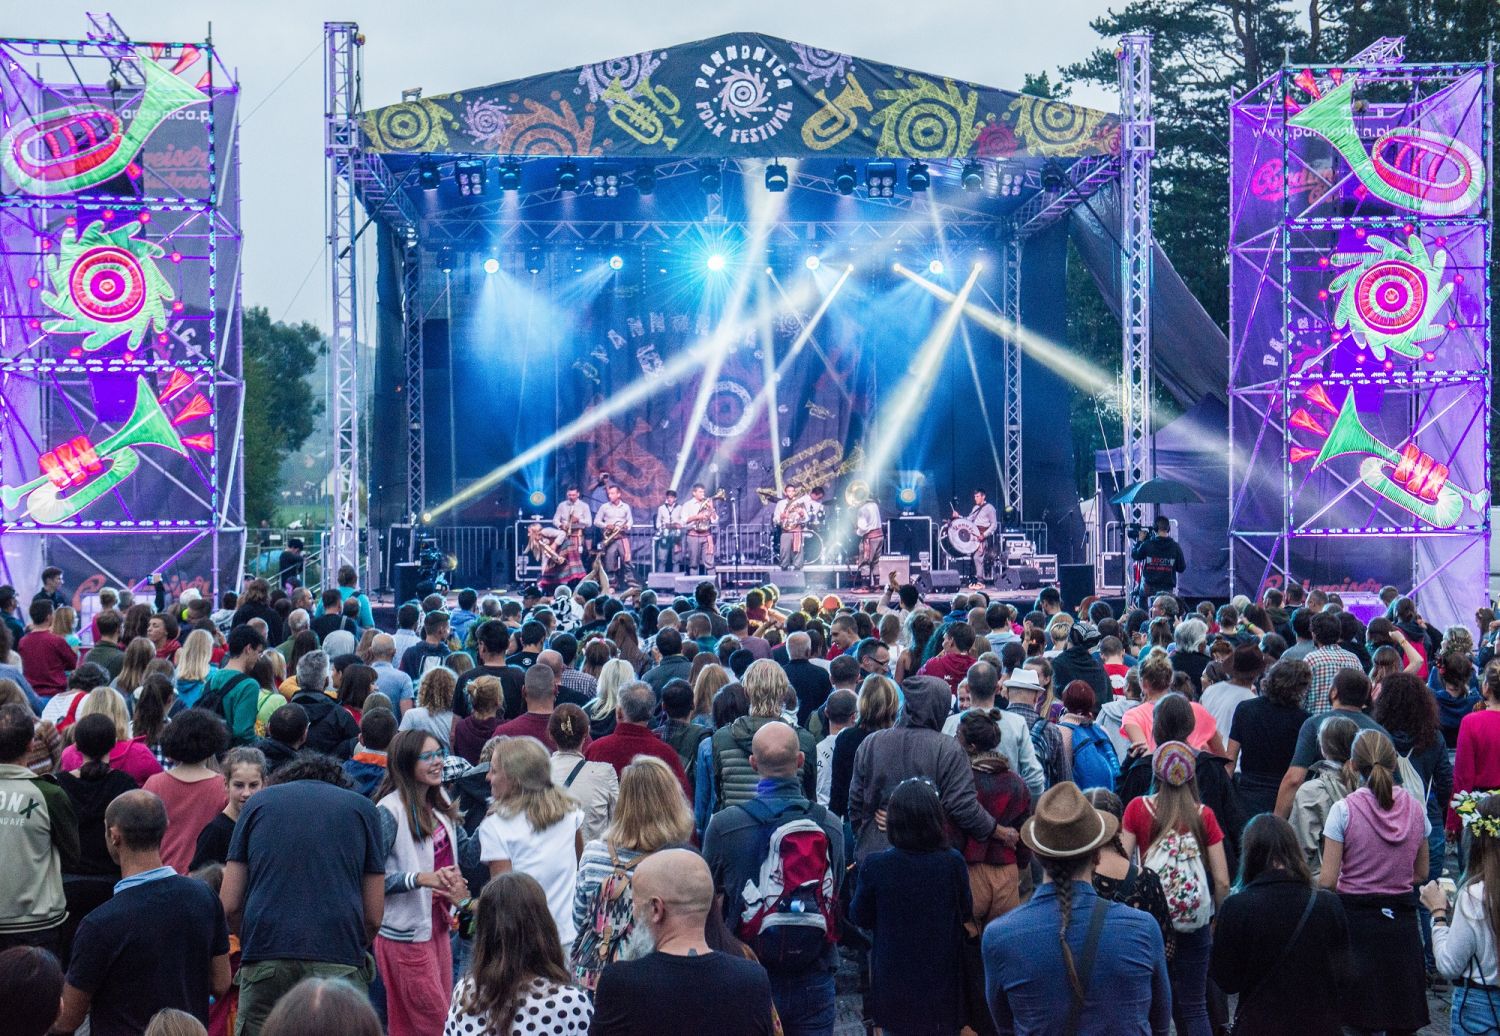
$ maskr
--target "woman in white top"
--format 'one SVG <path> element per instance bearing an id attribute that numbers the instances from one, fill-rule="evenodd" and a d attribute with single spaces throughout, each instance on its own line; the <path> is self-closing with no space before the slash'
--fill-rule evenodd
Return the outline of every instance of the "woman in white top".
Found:
<path id="1" fill-rule="evenodd" d="M 590 730 L 586 715 L 580 706 L 566 702 L 556 707 L 549 722 L 548 733 L 557 747 L 551 758 L 551 774 L 553 783 L 566 792 L 584 812 L 582 835 L 585 842 L 600 838 L 610 822 L 619 791 L 619 780 L 613 765 L 599 761 L 585 761 L 580 749 Z"/>
<path id="2" fill-rule="evenodd" d="M 558 932 L 541 886 L 529 875 L 511 872 L 489 881 L 479 898 L 471 969 L 454 989 L 443 1036 L 583 1036 L 589 1031 L 593 1005 L 585 991 L 570 983 Z"/>
<path id="3" fill-rule="evenodd" d="M 548 752 L 538 740 L 528 737 L 513 737 L 498 741 L 491 752 L 489 780 L 493 799 L 490 811 L 478 828 L 481 861 L 488 865 L 491 877 L 514 870 L 532 875 L 542 887 L 563 944 L 570 946 L 576 934 L 572 916 L 578 862 L 583 846 L 581 827 L 584 815 L 573 800 L 552 782 Z"/>
<path id="4" fill-rule="evenodd" d="M 1500 923 L 1500 795 L 1492 795 L 1482 800 L 1474 812 L 1459 814 L 1472 840 L 1465 880 L 1453 905 L 1436 881 L 1422 886 L 1419 899 L 1431 913 L 1433 953 L 1439 973 L 1457 981 L 1452 994 L 1451 1031 L 1458 1034 L 1500 1031 L 1500 964 L 1497 960 L 1497 927 Z"/>
<path id="5" fill-rule="evenodd" d="M 417 692 L 417 705 L 401 715 L 400 731 L 421 730 L 439 741 L 445 754 L 451 754 L 452 729 L 455 718 L 452 707 L 456 684 L 456 676 L 452 670 L 445 667 L 434 667 L 422 675 Z"/>

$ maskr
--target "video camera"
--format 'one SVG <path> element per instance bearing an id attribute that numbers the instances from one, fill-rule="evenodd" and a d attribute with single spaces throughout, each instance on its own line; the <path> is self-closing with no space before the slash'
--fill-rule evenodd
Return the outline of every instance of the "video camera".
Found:
<path id="1" fill-rule="evenodd" d="M 435 537 L 423 536 L 418 538 L 416 560 L 419 566 L 419 581 L 432 583 L 434 592 L 446 592 L 449 587 L 448 573 L 456 567 L 456 559 L 446 554 L 439 548 Z"/>

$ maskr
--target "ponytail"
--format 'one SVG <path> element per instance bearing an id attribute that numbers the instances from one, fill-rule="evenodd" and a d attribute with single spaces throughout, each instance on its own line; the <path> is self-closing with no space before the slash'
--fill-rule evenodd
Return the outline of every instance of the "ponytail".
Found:
<path id="1" fill-rule="evenodd" d="M 1379 730 L 1367 729 L 1356 735 L 1352 746 L 1349 764 L 1359 775 L 1375 797 L 1382 810 L 1389 810 L 1394 802 L 1394 775 L 1397 765 L 1397 755 L 1391 739 Z"/>
<path id="2" fill-rule="evenodd" d="M 1394 801 L 1394 783 L 1392 771 L 1376 762 L 1370 769 L 1366 775 L 1366 783 L 1376 798 L 1382 810 L 1390 809 Z"/>
<path id="3" fill-rule="evenodd" d="M 1077 874 L 1087 866 L 1092 859 L 1092 854 L 1078 857 L 1040 859 L 1043 869 L 1056 887 L 1060 918 L 1058 939 L 1069 983 L 1074 996 L 1081 999 L 1085 993 L 1067 936 L 1071 918 L 1073 892 L 1072 883 Z"/>

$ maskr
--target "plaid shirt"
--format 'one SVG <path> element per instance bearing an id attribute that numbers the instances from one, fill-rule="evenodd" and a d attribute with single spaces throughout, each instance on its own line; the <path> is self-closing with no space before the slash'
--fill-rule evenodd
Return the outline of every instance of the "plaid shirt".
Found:
<path id="1" fill-rule="evenodd" d="M 1353 653 L 1336 645 L 1319 646 L 1303 657 L 1312 670 L 1312 680 L 1303 702 L 1303 709 L 1311 714 L 1323 713 L 1331 708 L 1331 692 L 1336 675 L 1344 669 L 1361 669 L 1359 660 Z"/>
<path id="2" fill-rule="evenodd" d="M 561 676 L 561 686 L 566 689 L 579 692 L 591 698 L 596 697 L 597 687 L 597 682 L 596 678 L 577 669 L 565 668 Z"/>

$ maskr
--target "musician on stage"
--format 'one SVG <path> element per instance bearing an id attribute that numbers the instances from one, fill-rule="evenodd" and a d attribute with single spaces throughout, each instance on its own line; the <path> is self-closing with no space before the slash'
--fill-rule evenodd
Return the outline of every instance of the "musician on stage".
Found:
<path id="1" fill-rule="evenodd" d="M 682 538 L 682 529 L 681 510 L 677 502 L 677 493 L 675 489 L 668 489 L 664 495 L 664 502 L 656 508 L 655 523 L 655 535 L 656 571 L 668 572 L 673 570 L 678 548 Z"/>
<path id="2" fill-rule="evenodd" d="M 566 582 L 569 568 L 566 543 L 568 536 L 562 529 L 544 527 L 539 520 L 528 524 L 526 549 L 543 568 L 537 585 L 546 594 L 550 594 L 559 586 Z M 580 565 L 575 578 L 581 578 L 582 572 Z"/>
<path id="3" fill-rule="evenodd" d="M 564 550 L 568 565 L 563 581 L 570 583 L 586 574 L 583 563 L 585 531 L 591 526 L 592 514 L 589 505 L 581 500 L 579 487 L 575 485 L 566 488 L 564 501 L 560 502 L 556 510 L 553 521 L 554 526 L 566 535 Z"/>
<path id="4" fill-rule="evenodd" d="M 808 508 L 808 514 L 807 523 L 812 526 L 819 526 L 825 521 L 826 511 L 823 501 L 825 497 L 825 489 L 822 485 L 812 487 L 804 497 Z"/>
<path id="5" fill-rule="evenodd" d="M 622 500 L 622 491 L 618 485 L 610 484 L 607 488 L 607 501 L 598 508 L 594 518 L 594 526 L 601 531 L 600 554 L 604 571 L 611 576 L 617 586 L 627 586 L 631 559 L 630 531 L 634 521 L 631 506 Z"/>
<path id="6" fill-rule="evenodd" d="M 980 581 L 987 580 L 990 576 L 990 570 L 994 552 L 994 536 L 997 526 L 997 513 L 993 505 L 988 503 L 986 491 L 977 488 L 973 494 L 974 507 L 966 517 L 975 525 L 980 537 L 980 546 L 974 557 L 976 579 Z M 952 513 L 952 518 L 960 518 L 958 513 L 955 509 Z"/>
<path id="7" fill-rule="evenodd" d="M 860 505 L 856 513 L 855 532 L 859 542 L 859 561 L 856 569 L 866 575 L 866 585 L 876 586 L 876 568 L 884 546 L 884 537 L 881 513 L 877 502 L 868 496 Z"/>
<path id="8" fill-rule="evenodd" d="M 707 498 L 705 487 L 700 483 L 693 485 L 690 499 L 683 504 L 680 510 L 683 525 L 686 530 L 685 545 L 685 575 L 706 575 L 713 568 L 713 529 L 718 517 L 712 501 Z"/>
<path id="9" fill-rule="evenodd" d="M 804 532 L 809 515 L 808 501 L 800 495 L 798 487 L 790 483 L 785 485 L 783 499 L 778 501 L 773 511 L 773 523 L 780 531 L 778 564 L 783 569 L 800 569 L 803 564 L 803 548 Z"/>

